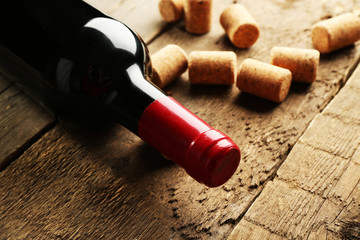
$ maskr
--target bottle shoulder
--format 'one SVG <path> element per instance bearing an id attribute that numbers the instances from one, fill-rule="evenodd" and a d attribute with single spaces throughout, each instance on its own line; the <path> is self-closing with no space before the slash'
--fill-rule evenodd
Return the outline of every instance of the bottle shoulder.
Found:
<path id="1" fill-rule="evenodd" d="M 145 45 L 135 32 L 122 23 L 110 18 L 105 17 L 93 18 L 88 22 L 65 44 L 62 53 L 57 61 L 55 74 L 58 87 L 65 86 L 64 82 L 73 81 L 79 81 L 86 82 L 84 87 L 89 86 L 90 82 L 100 82 L 103 87 L 107 86 L 118 87 L 126 85 L 138 85 L 137 82 L 141 81 L 148 82 L 151 74 L 151 64 L 148 51 Z M 134 74 L 135 70 L 140 74 Z M 162 91 L 155 87 L 156 91 Z"/>

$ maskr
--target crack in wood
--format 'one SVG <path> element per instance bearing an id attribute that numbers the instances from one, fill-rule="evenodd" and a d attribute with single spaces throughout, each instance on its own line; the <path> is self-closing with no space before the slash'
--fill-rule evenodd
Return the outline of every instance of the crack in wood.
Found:
<path id="1" fill-rule="evenodd" d="M 4 158 L 2 162 L 0 162 L 0 172 L 2 171 L 11 164 L 14 160 L 18 158 L 28 149 L 40 139 L 49 131 L 55 127 L 57 123 L 55 120 L 50 122 L 46 125 L 40 131 L 35 134 L 25 142 L 23 144 L 20 148 L 16 149 L 13 153 L 9 154 L 8 156 Z"/>

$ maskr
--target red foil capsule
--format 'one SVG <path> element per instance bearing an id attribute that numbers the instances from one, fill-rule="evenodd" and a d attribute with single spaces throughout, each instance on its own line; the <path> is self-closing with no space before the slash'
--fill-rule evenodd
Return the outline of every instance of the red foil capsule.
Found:
<path id="1" fill-rule="evenodd" d="M 165 156 L 185 169 L 188 174 L 198 181 L 210 187 L 216 187 L 222 185 L 233 175 L 237 168 L 241 157 L 240 150 L 236 144 L 227 136 L 223 133 L 211 127 L 206 123 L 188 110 L 171 97 L 165 97 L 157 100 L 152 103 L 146 108 L 141 117 L 138 124 L 138 133 L 141 138 L 159 151 Z"/>

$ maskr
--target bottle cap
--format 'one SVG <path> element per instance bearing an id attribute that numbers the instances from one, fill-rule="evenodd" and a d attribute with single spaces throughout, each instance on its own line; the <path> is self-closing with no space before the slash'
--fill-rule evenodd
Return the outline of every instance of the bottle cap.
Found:
<path id="1" fill-rule="evenodd" d="M 184 167 L 186 171 L 198 181 L 201 182 L 210 187 L 216 187 L 223 184 L 233 175 L 236 170 L 240 160 L 240 151 L 238 147 L 228 136 L 217 130 L 212 129 L 199 135 L 190 145 L 186 153 L 186 163 Z"/>

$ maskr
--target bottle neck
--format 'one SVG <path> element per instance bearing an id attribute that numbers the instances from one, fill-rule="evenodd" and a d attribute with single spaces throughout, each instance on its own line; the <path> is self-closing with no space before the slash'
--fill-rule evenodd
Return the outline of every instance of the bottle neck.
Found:
<path id="1" fill-rule="evenodd" d="M 111 110 L 112 117 L 134 133 L 139 135 L 138 131 L 138 127 L 139 121 L 144 112 L 151 104 L 159 99 L 165 98 L 167 96 L 146 79 L 143 74 L 139 65 L 135 64 L 126 69 L 126 74 L 123 78 L 123 80 L 118 82 L 127 86 L 120 86 L 119 85 L 117 89 L 113 89 L 111 93 L 109 94 L 110 98 L 105 100 L 106 102 L 111 103 L 108 105 Z"/>

